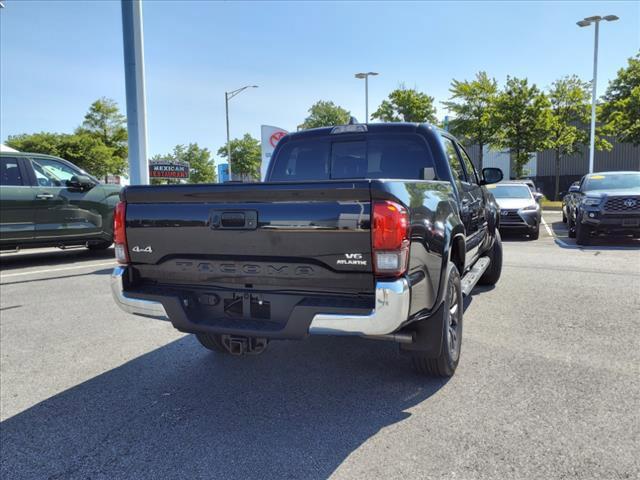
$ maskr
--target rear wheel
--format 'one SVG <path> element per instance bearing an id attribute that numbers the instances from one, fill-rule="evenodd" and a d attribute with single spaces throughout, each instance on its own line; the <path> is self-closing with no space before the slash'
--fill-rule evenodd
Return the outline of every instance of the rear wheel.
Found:
<path id="1" fill-rule="evenodd" d="M 430 358 L 419 352 L 412 353 L 412 362 L 414 367 L 419 373 L 431 376 L 448 377 L 453 375 L 458 365 L 461 351 L 463 320 L 463 300 L 460 275 L 455 265 L 449 261 L 448 268 L 449 273 L 446 292 L 441 311 L 441 322 L 442 346 L 439 356 L 435 358 Z"/>
<path id="2" fill-rule="evenodd" d="M 489 266 L 480 279 L 478 283 L 482 285 L 495 285 L 498 281 L 501 275 L 502 263 L 502 250 L 501 237 L 499 231 L 496 229 L 494 242 L 490 250 L 485 254 L 490 260 Z"/>

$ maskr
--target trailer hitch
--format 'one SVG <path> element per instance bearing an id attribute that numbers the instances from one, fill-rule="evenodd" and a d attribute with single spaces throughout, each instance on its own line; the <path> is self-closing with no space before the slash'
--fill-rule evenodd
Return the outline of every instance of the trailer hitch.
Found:
<path id="1" fill-rule="evenodd" d="M 268 344 L 268 339 L 264 338 L 247 337 L 232 335 L 222 335 L 222 343 L 229 353 L 234 356 L 251 355 L 257 355 L 262 353 L 266 348 Z"/>

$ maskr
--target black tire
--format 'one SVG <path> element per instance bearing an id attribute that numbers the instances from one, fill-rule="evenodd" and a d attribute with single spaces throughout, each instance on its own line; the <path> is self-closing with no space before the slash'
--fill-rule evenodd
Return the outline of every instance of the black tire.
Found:
<path id="1" fill-rule="evenodd" d="M 455 265 L 449 261 L 448 268 L 448 277 L 447 288 L 441 312 L 442 338 L 442 346 L 440 354 L 437 358 L 430 358 L 419 352 L 412 352 L 412 364 L 418 373 L 430 376 L 445 377 L 452 377 L 459 363 L 462 339 L 463 315 L 463 300 L 460 275 Z"/>
<path id="2" fill-rule="evenodd" d="M 539 238 L 540 229 L 539 224 L 534 231 L 529 234 L 530 241 L 531 240 L 538 240 Z"/>
<path id="3" fill-rule="evenodd" d="M 112 244 L 112 242 L 110 241 L 102 241 L 104 242 L 88 243 L 86 247 L 90 250 L 95 251 L 105 250 L 109 248 Z"/>
<path id="4" fill-rule="evenodd" d="M 222 343 L 222 335 L 219 335 L 207 333 L 195 333 L 196 337 L 201 345 L 206 348 L 213 351 L 220 353 L 229 354 L 228 348 L 227 350 Z"/>
<path id="5" fill-rule="evenodd" d="M 478 282 L 481 285 L 495 285 L 500 278 L 501 274 L 503 254 L 500 234 L 497 229 L 495 232 L 495 239 L 491 248 L 485 255 L 490 258 L 491 263 Z"/>
<path id="6" fill-rule="evenodd" d="M 590 233 L 588 228 L 581 223 L 577 223 L 575 228 L 575 232 L 576 244 L 585 246 L 590 244 Z"/>

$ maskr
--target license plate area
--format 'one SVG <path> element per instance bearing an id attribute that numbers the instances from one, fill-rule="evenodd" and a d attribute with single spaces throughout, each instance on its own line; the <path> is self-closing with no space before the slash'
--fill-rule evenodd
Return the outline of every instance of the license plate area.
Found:
<path id="1" fill-rule="evenodd" d="M 636 227 L 640 226 L 640 219 L 623 219 L 622 222 L 622 226 L 625 227 Z"/>

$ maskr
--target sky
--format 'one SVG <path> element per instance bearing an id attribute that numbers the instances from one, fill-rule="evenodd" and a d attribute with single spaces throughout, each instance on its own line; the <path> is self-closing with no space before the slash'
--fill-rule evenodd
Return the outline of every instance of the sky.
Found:
<path id="1" fill-rule="evenodd" d="M 373 112 L 388 93 L 402 84 L 434 96 L 440 119 L 447 113 L 440 102 L 448 99 L 451 79 L 470 79 L 482 69 L 502 85 L 508 75 L 527 78 L 542 88 L 548 88 L 555 79 L 573 73 L 588 81 L 592 78 L 594 27 L 579 28 L 575 22 L 587 16 L 616 14 L 621 20 L 601 24 L 597 95 L 603 94 L 609 81 L 640 49 L 640 1 L 460 2 L 270 2 L 229 2 L 144 0 L 143 11 L 149 156 L 167 153 L 177 144 L 195 142 L 215 152 L 226 142 L 224 92 L 255 83 L 260 88 L 247 90 L 230 101 L 231 138 L 248 133 L 259 139 L 261 123 L 293 130 L 303 121 L 311 104 L 321 99 L 335 101 L 363 122 L 365 116 L 364 81 L 353 78 L 356 72 L 373 71 L 381 74 L 369 80 L 369 109 Z M 1 0 L 6 8 L 0 10 L 0 141 L 10 135 L 43 131 L 72 132 L 80 123 L 91 102 L 101 97 L 113 98 L 125 112 L 125 96 L 121 9 L 119 0 L 67 1 Z"/>

